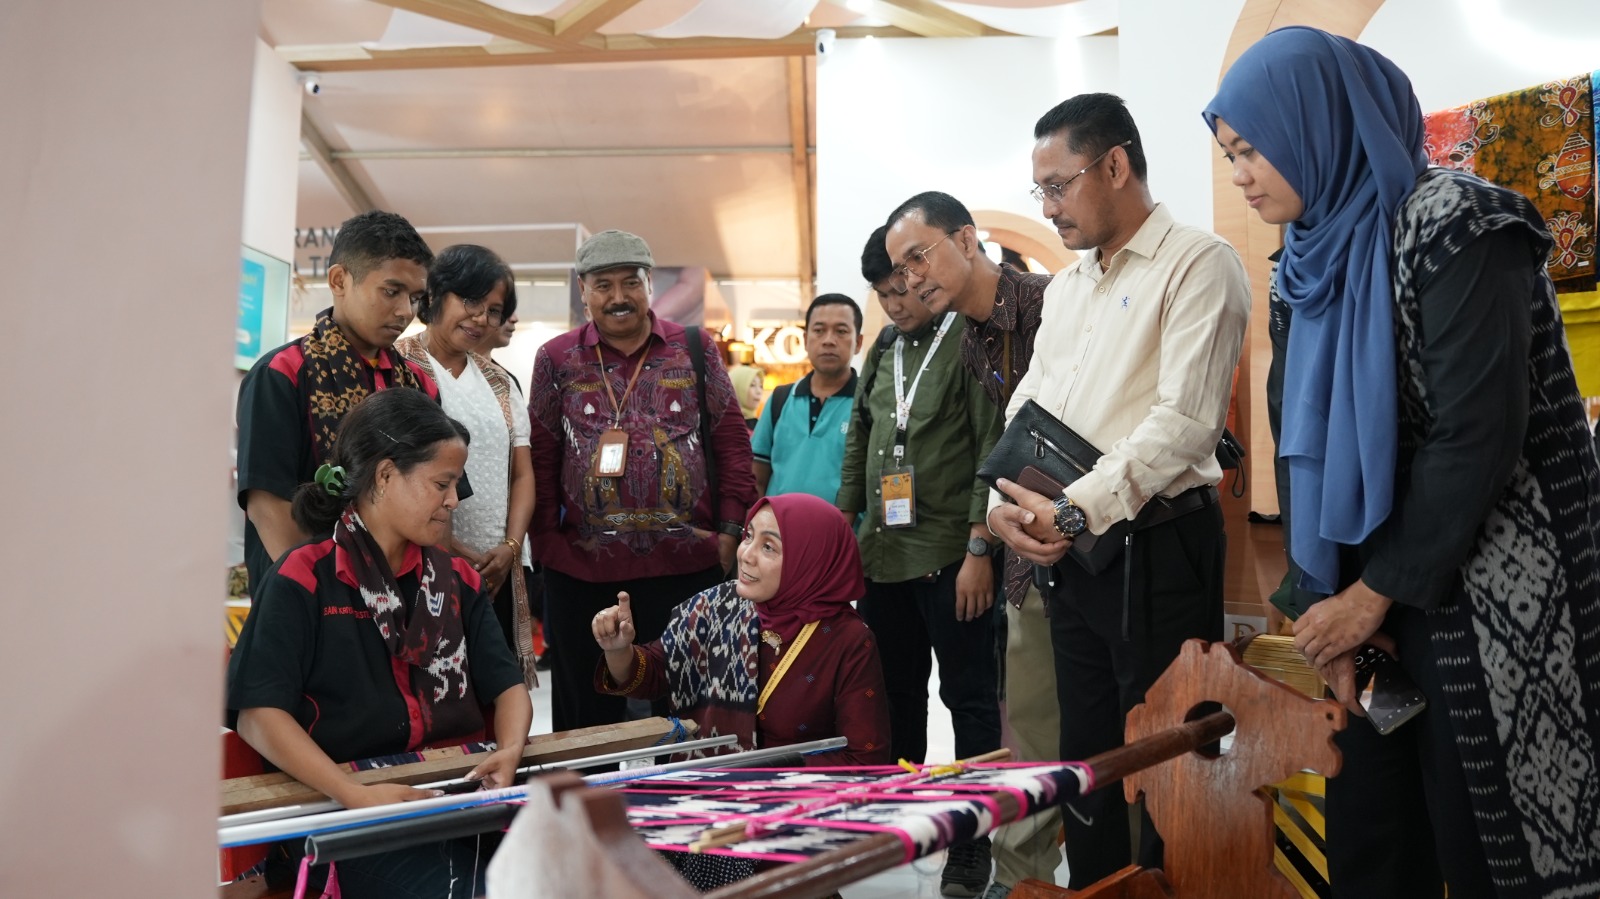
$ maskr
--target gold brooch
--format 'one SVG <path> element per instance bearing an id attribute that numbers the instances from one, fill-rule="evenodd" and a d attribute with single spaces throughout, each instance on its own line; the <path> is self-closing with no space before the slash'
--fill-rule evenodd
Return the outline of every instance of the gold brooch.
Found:
<path id="1" fill-rule="evenodd" d="M 770 630 L 763 630 L 761 633 L 761 641 L 766 644 L 772 647 L 773 651 L 777 652 L 781 651 L 782 641 L 782 637 L 774 631 Z"/>

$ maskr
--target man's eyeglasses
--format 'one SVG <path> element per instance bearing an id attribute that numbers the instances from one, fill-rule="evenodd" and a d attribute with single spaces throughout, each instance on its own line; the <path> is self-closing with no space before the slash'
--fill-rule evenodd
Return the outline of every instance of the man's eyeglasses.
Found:
<path id="1" fill-rule="evenodd" d="M 941 239 L 926 247 L 910 252 L 902 263 L 894 268 L 891 274 L 897 278 L 904 279 L 909 271 L 919 276 L 924 275 L 930 266 L 928 255 L 938 246 L 953 235 L 957 231 L 948 231 Z"/>
<path id="2" fill-rule="evenodd" d="M 1101 161 L 1113 150 L 1119 147 L 1126 147 L 1131 145 L 1132 139 L 1124 141 L 1109 148 L 1076 173 L 1063 181 L 1053 183 L 1046 185 L 1037 185 L 1030 189 L 1030 194 L 1036 202 L 1043 203 L 1047 198 L 1054 202 L 1060 202 L 1071 183 L 1083 175 Z"/>

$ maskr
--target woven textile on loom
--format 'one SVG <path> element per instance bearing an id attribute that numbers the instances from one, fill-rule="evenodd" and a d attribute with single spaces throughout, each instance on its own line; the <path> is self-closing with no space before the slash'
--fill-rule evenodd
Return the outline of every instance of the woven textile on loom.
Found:
<path id="1" fill-rule="evenodd" d="M 768 861 L 799 862 L 846 845 L 873 833 L 890 833 L 902 840 L 908 862 L 967 840 L 1002 823 L 999 808 L 987 794 L 1004 791 L 1017 798 L 1019 809 L 1013 820 L 1077 796 L 1093 786 L 1092 773 L 1085 765 L 1006 764 L 974 766 L 953 775 L 909 781 L 900 768 L 842 768 L 697 770 L 656 777 L 623 787 L 630 823 L 653 849 L 683 852 L 708 829 L 734 821 L 765 820 L 768 825 L 735 846 L 704 850 L 709 853 Z"/>

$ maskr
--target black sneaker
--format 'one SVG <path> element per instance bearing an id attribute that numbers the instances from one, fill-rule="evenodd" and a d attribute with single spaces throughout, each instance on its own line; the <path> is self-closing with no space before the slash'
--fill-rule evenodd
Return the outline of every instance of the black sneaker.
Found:
<path id="1" fill-rule="evenodd" d="M 955 899 L 973 899 L 983 894 L 990 880 L 991 866 L 991 843 L 989 837 L 985 836 L 972 841 L 958 844 L 949 848 L 941 877 L 941 895 Z"/>

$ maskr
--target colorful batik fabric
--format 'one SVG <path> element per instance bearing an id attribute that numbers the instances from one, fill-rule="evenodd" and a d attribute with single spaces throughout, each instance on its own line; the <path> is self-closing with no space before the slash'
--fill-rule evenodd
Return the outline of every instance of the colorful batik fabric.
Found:
<path id="1" fill-rule="evenodd" d="M 1546 267 L 1561 292 L 1594 290 L 1596 237 L 1594 84 L 1589 73 L 1490 98 L 1427 116 L 1425 150 L 1433 164 L 1465 171 L 1522 194 L 1534 203 L 1554 240 Z"/>

